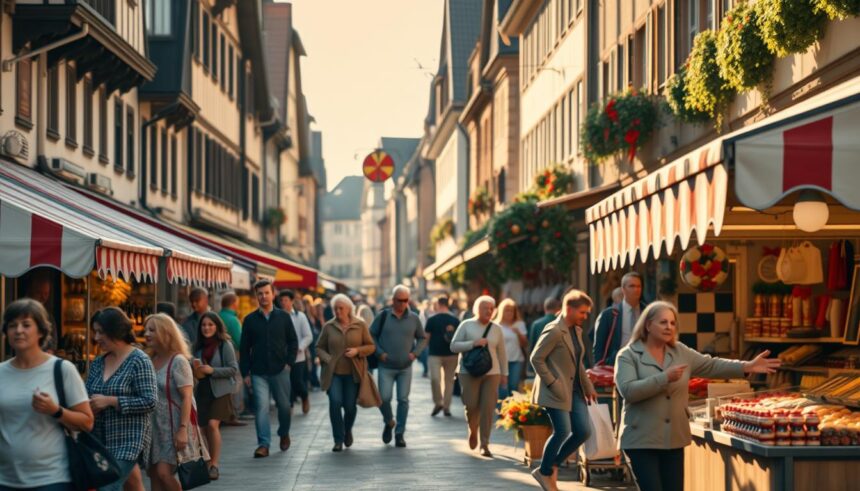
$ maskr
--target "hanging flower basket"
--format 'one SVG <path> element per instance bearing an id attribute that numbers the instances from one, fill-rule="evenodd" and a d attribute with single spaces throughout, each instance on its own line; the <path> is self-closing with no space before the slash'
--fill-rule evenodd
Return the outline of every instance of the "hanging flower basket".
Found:
<path id="1" fill-rule="evenodd" d="M 814 43 L 823 36 L 827 21 L 827 13 L 816 8 L 815 0 L 759 0 L 755 5 L 762 38 L 770 50 L 779 57 L 783 57 L 796 53 L 803 53 Z"/>
<path id="2" fill-rule="evenodd" d="M 701 124 L 711 120 L 710 115 L 706 112 L 702 112 L 687 107 L 686 103 L 686 99 L 688 92 L 686 82 L 687 73 L 686 64 L 680 67 L 668 80 L 664 90 L 664 94 L 669 112 L 677 119 L 684 123 L 697 124 Z"/>
<path id="3" fill-rule="evenodd" d="M 435 250 L 436 245 L 449 237 L 453 237 L 455 232 L 455 224 L 451 218 L 445 218 L 437 222 L 431 230 L 430 237 L 430 249 Z"/>
<path id="4" fill-rule="evenodd" d="M 717 61 L 720 77 L 728 82 L 732 88 L 739 91 L 749 90 L 771 79 L 775 57 L 762 38 L 758 23 L 758 15 L 756 9 L 746 3 L 740 3 L 726 14 L 717 37 Z"/>
<path id="5" fill-rule="evenodd" d="M 814 3 L 817 9 L 826 13 L 830 19 L 844 19 L 850 16 L 860 16 L 860 0 L 815 0 Z"/>
<path id="6" fill-rule="evenodd" d="M 705 293 L 713 290 L 727 279 L 729 268 L 729 261 L 725 252 L 721 248 L 705 242 L 702 246 L 695 246 L 686 251 L 681 260 L 679 267 L 682 280 L 689 286 Z"/>
<path id="7" fill-rule="evenodd" d="M 562 196 L 570 192 L 574 184 L 574 179 L 573 175 L 567 167 L 560 165 L 555 165 L 536 175 L 533 189 L 535 193 L 541 200 Z"/>
<path id="8" fill-rule="evenodd" d="M 621 151 L 626 151 L 627 158 L 632 161 L 635 157 L 636 151 L 642 147 L 652 134 L 657 121 L 657 112 L 653 100 L 635 90 L 629 90 L 621 94 L 611 97 L 604 103 L 596 103 L 591 106 L 581 129 L 581 139 L 585 157 L 592 162 L 599 162 Z"/>
<path id="9" fill-rule="evenodd" d="M 720 76 L 720 71 L 716 61 L 717 51 L 716 32 L 709 30 L 700 33 L 695 37 L 693 47 L 689 57 L 686 78 L 687 95 L 685 101 L 686 109 L 708 114 L 715 122 L 718 129 L 722 124 L 722 113 L 734 95 L 733 91 L 727 81 Z"/>
<path id="10" fill-rule="evenodd" d="M 470 215 L 476 218 L 480 218 L 481 216 L 489 213 L 492 211 L 493 203 L 493 198 L 484 186 L 479 186 L 474 192 L 468 203 L 468 211 Z"/>

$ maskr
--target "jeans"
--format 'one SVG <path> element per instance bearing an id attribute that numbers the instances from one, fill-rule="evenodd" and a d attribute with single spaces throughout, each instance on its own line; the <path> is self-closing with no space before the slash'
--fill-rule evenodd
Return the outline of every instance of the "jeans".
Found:
<path id="1" fill-rule="evenodd" d="M 117 459 L 117 462 L 120 473 L 120 478 L 115 482 L 99 488 L 99 491 L 122 491 L 125 482 L 137 463 L 136 461 L 122 460 Z"/>
<path id="2" fill-rule="evenodd" d="M 307 361 L 298 362 L 298 360 L 293 367 L 290 375 L 291 383 L 291 394 L 290 398 L 291 402 L 300 399 L 302 400 L 307 399 L 308 395 L 307 368 Z"/>
<path id="3" fill-rule="evenodd" d="M 641 491 L 683 491 L 684 485 L 684 448 L 667 450 L 655 449 L 625 449 L 624 451 L 630 463 L 636 483 Z"/>
<path id="4" fill-rule="evenodd" d="M 385 425 L 394 418 L 391 403 L 394 383 L 397 383 L 397 409 L 395 434 L 400 435 L 404 435 L 409 407 L 409 394 L 411 389 L 412 375 L 412 365 L 403 369 L 392 369 L 381 367 L 378 368 L 378 387 L 382 402 L 380 408 Z"/>
<path id="5" fill-rule="evenodd" d="M 514 362 L 508 362 L 508 381 L 507 386 L 499 385 L 499 399 L 503 399 L 511 395 L 513 391 L 517 390 L 521 379 L 521 373 L 523 362 L 521 361 Z"/>
<path id="6" fill-rule="evenodd" d="M 581 391 L 578 387 L 573 391 L 572 406 L 570 411 L 553 408 L 545 408 L 553 426 L 553 433 L 545 444 L 543 457 L 540 467 L 540 472 L 547 477 L 553 473 L 553 466 L 559 466 L 575 451 L 581 446 L 590 435 L 591 429 L 587 405 Z"/>
<path id="7" fill-rule="evenodd" d="M 277 375 L 251 375 L 252 387 L 254 404 L 255 422 L 258 446 L 268 448 L 271 440 L 271 431 L 269 417 L 269 400 L 274 397 L 277 409 L 279 425 L 277 436 L 289 436 L 291 421 L 290 394 L 290 375 L 291 371 L 288 366 Z"/>
<path id="8" fill-rule="evenodd" d="M 429 352 L 429 348 L 424 347 L 426 348 L 419 354 L 418 359 L 421 364 L 422 364 L 423 368 L 422 376 L 427 378 L 429 366 L 428 364 Z"/>
<path id="9" fill-rule="evenodd" d="M 331 384 L 328 390 L 329 404 L 329 413 L 333 437 L 335 444 L 339 444 L 344 442 L 345 434 L 351 431 L 356 418 L 357 412 L 356 402 L 358 394 L 358 383 L 355 382 L 352 374 L 344 375 L 339 375 L 335 374 L 332 378 Z"/>

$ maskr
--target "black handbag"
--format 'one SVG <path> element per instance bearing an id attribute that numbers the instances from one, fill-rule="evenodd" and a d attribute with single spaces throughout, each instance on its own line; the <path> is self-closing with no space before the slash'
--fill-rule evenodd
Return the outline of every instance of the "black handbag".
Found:
<path id="1" fill-rule="evenodd" d="M 86 432 L 73 432 L 64 426 L 60 425 L 64 432 L 68 455 L 70 475 L 74 488 L 79 491 L 84 491 L 94 488 L 99 488 L 118 481 L 121 476 L 119 467 L 115 459 L 100 441 L 93 434 Z M 66 401 L 62 371 L 62 359 L 57 359 L 54 366 L 54 380 L 59 406 L 66 408 Z"/>
<path id="2" fill-rule="evenodd" d="M 203 444 L 199 434 L 199 427 L 197 424 L 196 412 L 192 406 L 190 422 L 198 433 L 198 458 L 185 462 L 181 462 L 177 452 L 177 476 L 180 482 L 182 490 L 188 490 L 211 483 L 208 466 L 199 447 Z M 165 389 L 168 405 L 168 410 L 170 421 L 171 434 L 174 434 L 174 428 L 172 410 L 173 402 L 170 393 L 170 381 L 172 377 L 172 364 L 176 355 L 169 361 L 167 371 Z M 194 444 L 190 440 L 189 445 Z"/>
<path id="3" fill-rule="evenodd" d="M 477 377 L 483 376 L 491 370 L 493 364 L 492 357 L 487 344 L 480 347 L 475 348 L 463 354 L 463 366 L 470 375 Z M 493 323 L 489 323 L 485 329 L 482 338 L 486 338 Z"/>
<path id="4" fill-rule="evenodd" d="M 375 352 L 367 357 L 368 367 L 369 371 L 378 368 L 379 360 L 375 353 Z M 377 336 L 377 343 L 379 342 L 378 339 L 381 337 L 388 314 L 388 309 L 384 309 L 380 315 L 380 325 L 379 332 Z"/>

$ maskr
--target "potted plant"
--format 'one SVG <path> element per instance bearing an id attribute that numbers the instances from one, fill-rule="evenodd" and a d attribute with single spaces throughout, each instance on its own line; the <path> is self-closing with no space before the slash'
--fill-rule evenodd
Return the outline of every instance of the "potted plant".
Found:
<path id="1" fill-rule="evenodd" d="M 282 208 L 270 207 L 265 210 L 262 222 L 263 227 L 267 230 L 275 230 L 286 222 L 286 216 L 285 212 Z"/>
<path id="2" fill-rule="evenodd" d="M 658 117 L 654 101 L 649 97 L 632 88 L 622 93 L 612 96 L 604 103 L 600 102 L 591 105 L 581 129 L 581 140 L 585 157 L 591 162 L 599 162 L 615 154 L 626 150 L 628 159 L 632 161 L 635 157 L 635 153 L 650 137 L 657 123 Z"/>
<path id="3" fill-rule="evenodd" d="M 496 427 L 508 430 L 516 430 L 515 438 L 524 440 L 524 444 L 526 464 L 542 458 L 543 449 L 547 440 L 552 433 L 549 418 L 544 408 L 531 402 L 531 387 L 524 393 L 516 392 L 501 401 L 501 405 L 498 411 L 499 417 L 496 423 Z"/>
<path id="4" fill-rule="evenodd" d="M 573 175 L 567 167 L 558 164 L 546 169 L 535 177 L 534 190 L 535 194 L 541 199 L 547 199 L 562 196 L 570 191 L 574 183 L 574 179 Z"/>

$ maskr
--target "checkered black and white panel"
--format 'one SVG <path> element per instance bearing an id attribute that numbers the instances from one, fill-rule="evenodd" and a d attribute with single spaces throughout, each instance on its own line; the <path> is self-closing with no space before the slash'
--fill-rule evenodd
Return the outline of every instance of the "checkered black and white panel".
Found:
<path id="1" fill-rule="evenodd" d="M 686 345 L 701 351 L 715 338 L 716 333 L 729 333 L 734 315 L 733 294 L 728 292 L 708 293 L 679 293 L 677 298 L 679 313 L 679 339 Z"/>

